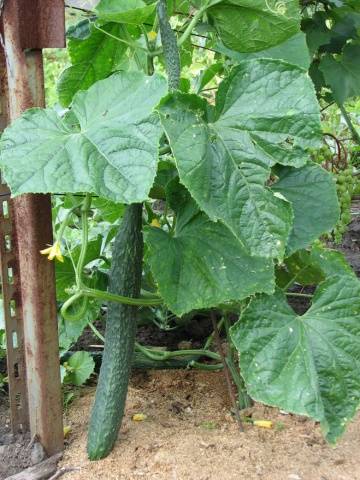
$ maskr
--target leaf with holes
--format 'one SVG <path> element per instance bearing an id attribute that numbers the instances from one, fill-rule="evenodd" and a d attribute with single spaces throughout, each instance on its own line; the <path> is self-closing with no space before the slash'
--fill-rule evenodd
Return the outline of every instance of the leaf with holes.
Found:
<path id="1" fill-rule="evenodd" d="M 303 316 L 298 316 L 289 305 L 284 294 L 280 290 L 273 296 L 261 295 L 252 301 L 239 320 L 231 329 L 231 337 L 240 355 L 240 367 L 250 396 L 256 400 L 297 414 L 309 416 L 321 423 L 321 427 L 329 442 L 334 443 L 344 431 L 347 424 L 354 416 L 358 408 L 360 400 L 360 283 L 353 275 L 331 276 L 318 287 L 309 310 Z"/>
<path id="2" fill-rule="evenodd" d="M 253 255 L 282 257 L 291 228 L 292 216 L 290 204 L 265 186 L 272 166 L 277 163 L 299 167 L 308 161 L 307 147 L 318 146 L 321 136 L 318 105 L 311 81 L 301 68 L 278 61 L 261 59 L 243 62 L 232 70 L 231 75 L 220 85 L 214 109 L 198 96 L 175 93 L 165 98 L 159 105 L 160 117 L 174 155 L 181 181 L 188 189 L 200 207 L 213 221 L 222 220 Z"/>
<path id="3" fill-rule="evenodd" d="M 260 51 L 283 42 L 297 33 L 300 29 L 300 10 L 298 0 L 224 0 L 209 8 L 207 11 L 219 34 L 222 41 L 228 48 L 242 52 L 251 52 Z"/>
<path id="4" fill-rule="evenodd" d="M 52 110 L 33 109 L 26 112 L 4 131 L 1 141 L 1 154 L 0 161 L 6 181 L 11 189 L 13 196 L 28 193 L 92 192 L 98 195 L 120 203 L 131 203 L 140 202 L 146 199 L 154 180 L 157 164 L 159 139 L 161 135 L 161 128 L 157 116 L 151 112 L 168 88 L 165 79 L 159 76 L 148 77 L 139 72 L 121 72 L 94 84 L 87 92 L 77 92 L 72 105 L 72 111 L 80 126 L 71 126 Z"/>

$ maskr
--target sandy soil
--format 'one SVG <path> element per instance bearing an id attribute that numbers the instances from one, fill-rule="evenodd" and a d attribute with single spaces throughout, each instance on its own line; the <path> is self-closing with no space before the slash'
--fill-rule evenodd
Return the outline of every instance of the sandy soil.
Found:
<path id="1" fill-rule="evenodd" d="M 284 414 L 275 409 L 258 405 L 247 411 L 255 419 L 268 419 L 274 422 L 272 430 L 246 425 L 244 433 L 240 433 L 237 425 L 230 414 L 225 385 L 221 374 L 195 371 L 154 371 L 133 375 L 123 424 L 116 447 L 107 459 L 96 462 L 88 462 L 86 455 L 86 434 L 89 411 L 93 400 L 94 388 L 85 388 L 67 413 L 65 423 L 73 429 L 61 466 L 79 468 L 61 477 L 70 480 L 137 480 L 242 480 L 360 480 L 359 450 L 360 440 L 360 416 L 353 422 L 337 447 L 333 448 L 325 444 L 318 426 L 307 418 Z M 140 422 L 133 421 L 132 416 L 137 413 L 147 414 L 147 420 Z"/>

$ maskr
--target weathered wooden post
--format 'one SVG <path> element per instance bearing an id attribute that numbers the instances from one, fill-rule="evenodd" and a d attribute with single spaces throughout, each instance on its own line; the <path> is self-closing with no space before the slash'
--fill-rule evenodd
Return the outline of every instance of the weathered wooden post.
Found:
<path id="1" fill-rule="evenodd" d="M 3 296 L 6 324 L 11 415 L 13 430 L 29 430 L 40 441 L 48 455 L 61 451 L 63 446 L 62 409 L 59 362 L 56 298 L 55 293 L 54 265 L 38 252 L 52 242 L 51 201 L 49 195 L 24 195 L 12 200 L 6 186 L 2 184 L 0 194 L 0 250 Z M 0 67 L 1 71 L 1 127 L 14 120 L 26 109 L 35 106 L 45 106 L 42 48 L 65 47 L 64 0 L 6 0 L 3 5 Z"/>

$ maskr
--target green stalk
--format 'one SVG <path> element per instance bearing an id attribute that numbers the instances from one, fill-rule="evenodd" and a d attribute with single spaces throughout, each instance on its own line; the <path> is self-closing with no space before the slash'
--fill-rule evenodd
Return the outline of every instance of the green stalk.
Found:
<path id="1" fill-rule="evenodd" d="M 92 322 L 89 322 L 88 325 L 98 339 L 104 343 L 105 342 L 105 338 L 104 337 L 99 331 L 93 324 Z"/>
<path id="2" fill-rule="evenodd" d="M 84 264 L 86 256 L 88 244 L 88 218 L 92 199 L 90 194 L 86 194 L 81 210 L 82 235 L 82 240 L 80 253 L 76 268 L 75 274 L 76 278 L 76 283 L 78 288 L 81 288 L 82 284 L 82 279 Z"/>
<path id="3" fill-rule="evenodd" d="M 77 292 L 64 302 L 60 310 L 60 313 L 65 320 L 73 322 L 80 320 L 85 314 L 87 309 L 88 303 L 88 299 L 81 294 L 81 292 Z M 81 304 L 78 310 L 73 314 L 68 311 L 71 306 L 75 304 L 75 303 L 81 299 Z"/>
<path id="4" fill-rule="evenodd" d="M 178 47 L 179 47 L 184 43 L 185 43 L 189 36 L 191 35 L 192 31 L 198 22 L 209 6 L 209 2 L 207 2 L 204 6 L 199 9 L 193 17 L 191 21 L 181 36 L 177 43 Z"/>
<path id="5" fill-rule="evenodd" d="M 205 364 L 194 361 L 190 361 L 188 366 L 192 368 L 208 371 L 218 371 L 223 369 L 224 368 L 222 363 L 214 364 Z"/>
<path id="6" fill-rule="evenodd" d="M 350 116 L 346 110 L 343 104 L 337 102 L 337 104 L 346 123 L 351 133 L 353 139 L 359 146 L 360 144 L 360 135 L 357 131 L 351 120 Z"/>
<path id="7" fill-rule="evenodd" d="M 300 297 L 309 298 L 313 298 L 313 295 L 311 294 L 305 294 L 293 292 L 286 292 L 286 296 Z"/>
<path id="8" fill-rule="evenodd" d="M 109 301 L 117 303 L 121 303 L 126 305 L 139 306 L 155 306 L 160 305 L 164 302 L 160 297 L 136 298 L 128 297 L 108 292 L 90 288 L 86 287 L 82 287 L 79 291 L 83 296 L 88 297 L 94 298 L 106 301 Z"/>
<path id="9" fill-rule="evenodd" d="M 70 209 L 67 213 L 64 219 L 61 224 L 57 234 L 56 236 L 56 240 L 59 242 L 61 242 L 65 229 L 67 228 L 70 222 L 71 216 L 75 210 L 79 208 L 81 205 L 81 203 L 78 204 Z"/>
<path id="10" fill-rule="evenodd" d="M 148 49 L 131 40 L 132 39 L 125 40 L 114 35 L 108 32 L 100 27 L 94 22 L 93 24 L 95 28 L 110 37 L 120 42 L 125 44 L 131 48 L 135 50 L 138 49 L 148 52 Z"/>
<path id="11" fill-rule="evenodd" d="M 136 349 L 152 360 L 158 360 L 160 361 L 172 359 L 176 357 L 189 356 L 205 356 L 216 361 L 220 361 L 221 359 L 220 355 L 208 350 L 202 349 L 179 350 L 173 351 L 163 351 L 147 348 L 136 342 L 135 345 Z"/>
<path id="12" fill-rule="evenodd" d="M 224 319 L 226 335 L 229 348 L 228 354 L 226 360 L 228 366 L 234 382 L 237 388 L 238 394 L 238 400 L 240 410 L 250 407 L 252 405 L 252 401 L 247 392 L 245 384 L 239 370 L 235 364 L 234 359 L 234 346 L 231 339 L 230 332 L 230 324 L 228 316 L 225 312 L 223 318 Z"/>
<path id="13" fill-rule="evenodd" d="M 233 390 L 231 379 L 231 375 L 222 346 L 220 335 L 218 327 L 216 320 L 215 312 L 212 310 L 210 310 L 210 314 L 213 326 L 214 333 L 214 337 L 216 342 L 218 351 L 220 355 L 223 366 L 223 371 L 227 386 L 229 396 L 240 431 L 243 431 L 243 427 L 240 415 L 239 409 Z"/>

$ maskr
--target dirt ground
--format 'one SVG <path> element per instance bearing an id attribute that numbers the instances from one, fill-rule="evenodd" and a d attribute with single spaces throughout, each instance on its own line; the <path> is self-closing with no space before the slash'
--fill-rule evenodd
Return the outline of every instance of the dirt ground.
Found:
<path id="1" fill-rule="evenodd" d="M 86 455 L 86 436 L 88 417 L 94 394 L 94 388 L 83 389 L 81 395 L 71 406 L 65 417 L 65 424 L 71 427 L 71 433 L 61 466 L 78 469 L 65 474 L 62 478 L 70 480 L 134 480 L 138 479 L 151 480 L 340 480 L 360 480 L 359 450 L 360 440 L 360 414 L 351 425 L 340 443 L 334 448 L 327 445 L 322 438 L 319 427 L 307 418 L 289 415 L 272 408 L 256 405 L 246 412 L 254 419 L 273 420 L 273 428 L 269 430 L 246 424 L 244 433 L 240 432 L 230 413 L 226 389 L 222 374 L 197 371 L 152 371 L 147 373 L 134 374 L 131 383 L 124 422 L 115 449 L 106 459 L 96 462 L 88 461 Z M 148 419 L 136 423 L 131 417 L 137 413 L 144 413 Z"/>

